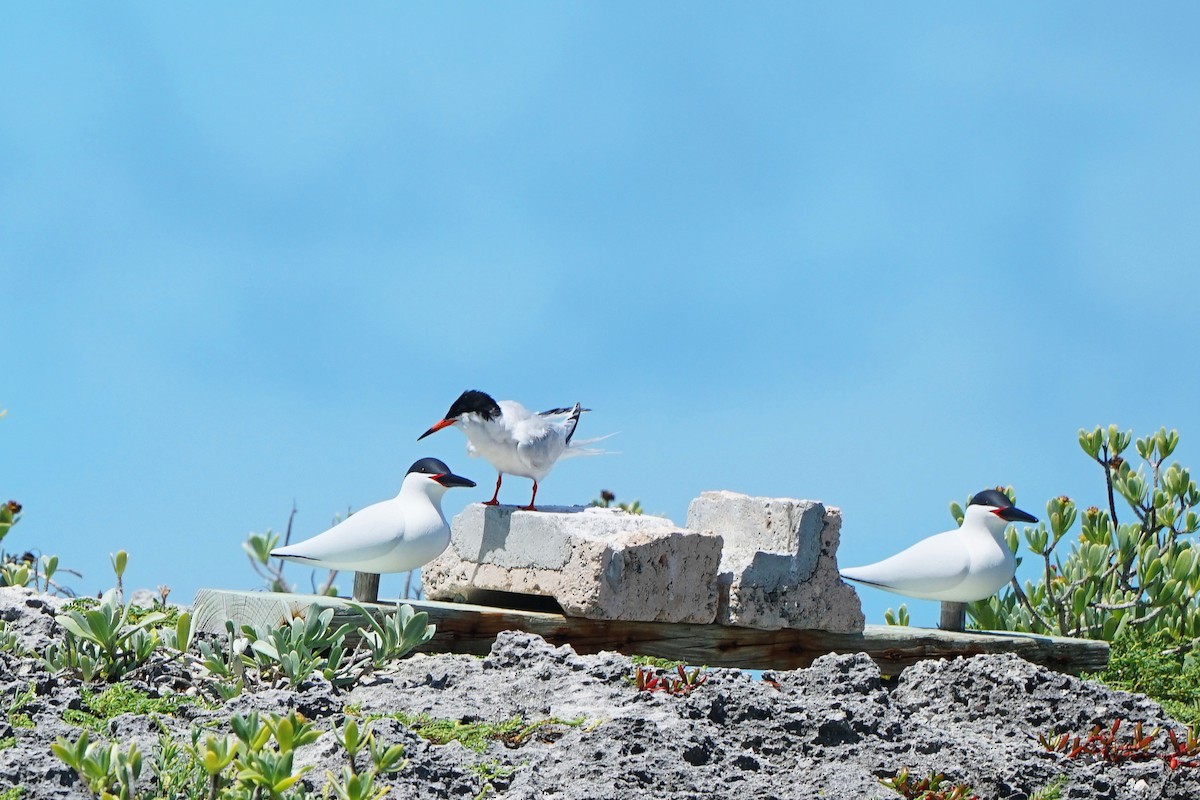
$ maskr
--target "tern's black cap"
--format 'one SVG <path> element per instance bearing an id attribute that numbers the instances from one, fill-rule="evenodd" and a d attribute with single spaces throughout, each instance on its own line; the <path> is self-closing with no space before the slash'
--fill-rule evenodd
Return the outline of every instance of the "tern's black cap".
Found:
<path id="1" fill-rule="evenodd" d="M 1007 495 L 1001 491 L 994 489 L 990 489 L 979 492 L 970 499 L 969 505 L 986 505 L 1001 508 L 1008 508 L 1014 505 Z"/>
<path id="2" fill-rule="evenodd" d="M 485 420 L 490 420 L 499 416 L 501 411 L 497 403 L 490 395 L 478 390 L 467 390 L 453 403 L 446 414 L 444 419 L 456 419 L 466 413 L 479 413 Z"/>
<path id="3" fill-rule="evenodd" d="M 1011 522 L 1025 522 L 1034 523 L 1038 521 L 1036 517 L 1016 507 L 1004 492 L 992 489 L 979 492 L 971 498 L 968 505 L 982 505 L 995 507 L 999 510 L 994 513 L 1002 519 Z"/>
<path id="4" fill-rule="evenodd" d="M 429 457 L 418 460 L 408 469 L 408 474 L 415 473 L 437 476 L 437 482 L 448 488 L 453 487 L 475 487 L 476 483 L 466 478 L 454 474 L 446 464 L 437 458 Z"/>

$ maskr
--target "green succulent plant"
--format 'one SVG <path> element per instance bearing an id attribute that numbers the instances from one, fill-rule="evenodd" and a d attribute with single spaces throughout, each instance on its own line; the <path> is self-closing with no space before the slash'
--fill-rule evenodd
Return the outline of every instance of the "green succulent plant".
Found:
<path id="1" fill-rule="evenodd" d="M 80 781 L 99 797 L 110 797 L 121 800 L 134 800 L 136 783 L 143 769 L 143 756 L 135 743 L 125 748 L 105 742 L 91 742 L 86 729 L 73 741 L 60 737 L 51 747 L 54 754 L 76 773 Z"/>
<path id="2" fill-rule="evenodd" d="M 1022 561 L 1022 553 L 1041 561 L 1039 579 L 1013 585 L 994 597 L 968 604 L 968 611 L 977 627 L 1115 640 L 1125 634 L 1150 635 L 1162 631 L 1192 647 L 1200 638 L 1200 553 L 1193 536 L 1200 527 L 1200 491 L 1187 469 L 1169 459 L 1179 443 L 1179 433 L 1163 428 L 1150 436 L 1134 439 L 1132 432 L 1114 426 L 1079 431 L 1079 444 L 1084 453 L 1101 468 L 1104 479 L 1104 501 L 1081 511 L 1069 497 L 1052 498 L 1046 505 L 1046 521 L 1025 528 L 1020 535 L 1011 527 L 1007 533 L 1008 543 Z M 1134 468 L 1124 455 L 1132 443 L 1141 462 Z M 961 514 L 961 506 L 952 503 L 951 513 Z"/>
<path id="3" fill-rule="evenodd" d="M 361 641 L 369 649 L 373 666 L 381 667 L 390 661 L 399 659 L 415 648 L 429 641 L 436 631 L 436 626 L 428 624 L 428 612 L 415 612 L 412 606 L 398 603 L 395 611 L 384 614 L 382 620 L 357 603 L 351 605 L 364 619 L 367 626 L 361 631 Z"/>
<path id="4" fill-rule="evenodd" d="M 0 652 L 8 652 L 20 656 L 24 655 L 26 651 L 19 638 L 15 632 L 9 630 L 5 621 L 0 620 Z"/>
<path id="5" fill-rule="evenodd" d="M 121 602 L 115 588 L 104 593 L 97 607 L 84 610 L 75 609 L 54 618 L 65 631 L 64 644 L 51 643 L 44 655 L 44 664 L 52 672 L 70 671 L 89 681 L 99 678 L 111 681 L 116 680 L 147 661 L 161 641 L 155 626 L 167 617 L 161 611 L 144 614 L 136 623 L 130 620 L 130 607 Z"/>
<path id="6" fill-rule="evenodd" d="M 353 683 L 359 673 L 359 661 L 346 650 L 346 636 L 351 630 L 351 625 L 344 623 L 334 630 L 331 626 L 334 610 L 330 607 L 319 613 L 293 617 L 287 624 L 275 628 L 242 626 L 243 635 L 248 639 L 254 663 L 264 675 L 286 678 L 289 685 L 297 686 L 318 671 L 335 686 L 344 686 Z"/>
<path id="7" fill-rule="evenodd" d="M 301 748 L 313 744 L 324 732 L 293 710 L 287 714 L 235 715 L 229 721 L 231 733 L 223 735 L 193 727 L 188 745 L 163 734 L 153 752 L 144 756 L 134 743 L 128 746 L 92 741 L 86 729 L 75 738 L 61 738 L 51 747 L 54 754 L 76 774 L 78 780 L 98 797 L 114 800 L 136 800 L 150 797 L 183 800 L 301 800 L 314 796 L 301 784 L 312 766 L 296 766 L 295 755 Z M 407 763 L 402 745 L 380 743 L 368 726 L 360 729 L 358 721 L 348 717 L 340 730 L 333 730 L 333 737 L 346 754 L 347 762 L 339 776 L 327 772 L 322 796 L 350 800 L 378 800 L 389 790 L 377 784 L 380 776 L 402 770 Z M 158 787 L 152 794 L 135 786 L 147 763 Z M 369 754 L 365 764 L 358 763 L 362 752 Z"/>

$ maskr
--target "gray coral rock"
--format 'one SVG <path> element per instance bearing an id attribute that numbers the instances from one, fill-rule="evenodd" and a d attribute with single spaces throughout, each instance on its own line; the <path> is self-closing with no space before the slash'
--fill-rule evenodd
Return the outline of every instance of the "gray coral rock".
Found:
<path id="1" fill-rule="evenodd" d="M 806 669 L 755 675 L 728 669 L 708 670 L 708 681 L 687 696 L 636 691 L 629 679 L 635 669 L 627 657 L 609 653 L 585 657 L 526 633 L 502 633 L 488 657 L 415 655 L 343 691 L 317 679 L 300 687 L 245 694 L 214 711 L 191 707 L 158 721 L 126 714 L 110 720 L 104 734 L 125 745 L 134 740 L 149 754 L 162 727 L 182 739 L 193 724 L 222 732 L 231 713 L 299 710 L 326 732 L 297 754 L 296 766 L 310 766 L 303 783 L 319 794 L 327 771 L 338 774 L 346 761 L 330 730 L 343 721 L 347 706 L 369 721 L 380 743 L 404 745 L 409 764 L 383 781 L 396 797 L 451 798 L 476 796 L 489 782 L 496 798 L 572 800 L 633 800 L 637 798 L 881 798 L 895 796 L 878 781 L 905 766 L 920 776 L 936 770 L 972 786 L 981 799 L 1023 798 L 1064 774 L 1064 798 L 1200 798 L 1200 769 L 1169 770 L 1161 761 L 1112 765 L 1046 753 L 1034 737 L 1051 730 L 1081 732 L 1119 717 L 1179 729 L 1151 700 L 1053 672 L 1010 655 L 922 662 L 895 680 L 884 680 L 873 662 L 863 654 L 828 655 Z M 20 706 L 36 727 L 0 726 L 0 737 L 13 736 L 13 744 L 0 750 L 0 790 L 22 785 L 25 800 L 89 796 L 48 749 L 56 736 L 74 734 L 62 713 L 80 704 L 80 682 L 48 675 L 33 661 L 0 652 L 0 704 L 7 709 L 33 684 L 35 696 Z M 496 723 L 518 715 L 529 721 L 556 719 L 573 723 L 544 724 L 519 742 L 492 742 L 480 753 L 457 744 L 431 744 L 398 719 L 398 715 Z M 26 605 L 18 601 L 31 629 L 42 626 L 43 609 Z M 151 694 L 162 688 L 148 681 L 140 685 Z"/>

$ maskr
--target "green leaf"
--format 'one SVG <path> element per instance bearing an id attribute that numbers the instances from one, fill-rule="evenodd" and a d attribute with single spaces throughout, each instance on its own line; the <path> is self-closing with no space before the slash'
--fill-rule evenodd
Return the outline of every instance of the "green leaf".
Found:
<path id="1" fill-rule="evenodd" d="M 1080 446 L 1088 456 L 1094 459 L 1099 459 L 1103 433 L 1098 425 L 1092 432 L 1088 432 L 1080 428 L 1078 434 L 1078 439 Z"/>
<path id="2" fill-rule="evenodd" d="M 1190 548 L 1182 548 L 1176 556 L 1172 565 L 1172 577 L 1177 581 L 1182 582 L 1186 582 L 1195 565 L 1195 552 Z"/>
<path id="3" fill-rule="evenodd" d="M 115 574 L 118 580 L 122 577 L 126 569 L 128 558 L 127 552 L 123 550 L 119 550 L 114 554 L 110 554 L 110 560 Z"/>
<path id="4" fill-rule="evenodd" d="M 73 611 L 71 615 L 59 615 L 55 617 L 56 622 L 67 630 L 77 638 L 87 640 L 91 638 L 90 633 L 78 622 L 72 614 L 78 613 Z"/>
<path id="5" fill-rule="evenodd" d="M 175 648 L 181 652 L 186 652 L 191 645 L 193 632 L 191 623 L 192 619 L 190 612 L 184 611 L 179 613 L 176 621 L 175 632 Z"/>
<path id="6" fill-rule="evenodd" d="M 1049 539 L 1049 535 L 1045 529 L 1039 526 L 1039 528 L 1025 527 L 1024 532 L 1028 547 L 1031 552 L 1039 556 L 1045 554 Z M 1014 549 L 1010 544 L 1010 549 Z"/>
<path id="7" fill-rule="evenodd" d="M 406 762 L 403 758 L 404 747 L 398 744 L 390 746 L 385 749 L 376 750 L 372 740 L 372 761 L 377 770 L 384 773 L 397 771 L 403 768 Z"/>
<path id="8" fill-rule="evenodd" d="M 1159 453 L 1163 459 L 1169 457 L 1174 451 L 1178 444 L 1179 438 L 1178 431 L 1173 429 L 1168 433 L 1165 428 L 1161 428 L 1156 435 L 1156 441 Z"/>
<path id="9" fill-rule="evenodd" d="M 131 627 L 126 629 L 127 634 L 131 634 L 136 631 L 146 629 L 167 619 L 167 614 L 160 612 L 151 612 L 143 617 L 135 624 Z"/>
<path id="10" fill-rule="evenodd" d="M 1132 438 L 1132 431 L 1121 432 L 1115 424 L 1109 426 L 1107 433 L 1107 439 L 1110 451 L 1114 455 L 1120 455 L 1126 450 L 1130 443 Z"/>
<path id="11" fill-rule="evenodd" d="M 1140 457 L 1146 460 L 1151 460 L 1154 449 L 1156 445 L 1155 440 L 1149 437 L 1137 439 L 1135 443 L 1136 449 Z"/>
<path id="12" fill-rule="evenodd" d="M 251 643 L 251 649 L 256 652 L 261 654 L 272 660 L 276 661 L 280 660 L 280 655 L 278 651 L 269 641 L 261 640 L 257 640 Z"/>

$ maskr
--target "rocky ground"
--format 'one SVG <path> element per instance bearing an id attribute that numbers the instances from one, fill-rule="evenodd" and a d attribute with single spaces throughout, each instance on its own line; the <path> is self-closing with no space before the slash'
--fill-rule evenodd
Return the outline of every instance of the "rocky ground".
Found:
<path id="1" fill-rule="evenodd" d="M 188 704 L 172 715 L 119 714 L 108 721 L 106 735 L 123 745 L 134 742 L 152 754 L 163 730 L 189 743 L 193 726 L 227 732 L 232 713 L 297 709 L 327 732 L 300 751 L 296 765 L 313 764 L 304 781 L 319 794 L 327 771 L 337 774 L 346 761 L 331 732 L 348 711 L 371 724 L 380 742 L 404 744 L 409 764 L 384 780 L 394 798 L 506 797 L 511 798 L 882 798 L 898 796 L 879 782 L 905 766 L 921 776 L 935 770 L 970 786 L 979 798 L 1023 798 L 1060 780 L 1063 798 L 1200 798 L 1200 767 L 1170 768 L 1162 758 L 1111 764 L 1093 757 L 1047 753 L 1035 735 L 1053 731 L 1079 733 L 1120 719 L 1180 730 L 1151 700 L 1050 671 L 1009 655 L 925 662 L 886 682 L 864 654 L 830 655 L 807 669 L 768 674 L 761 680 L 735 670 L 709 669 L 707 682 L 686 695 L 639 691 L 629 681 L 635 667 L 622 655 L 581 656 L 526 633 L 503 634 L 488 657 L 416 655 L 343 691 L 319 679 L 294 690 L 274 689 L 242 694 L 216 710 Z M 78 735 L 63 713 L 82 704 L 80 681 L 47 673 L 38 660 L 0 652 L 0 791 L 23 786 L 22 798 L 84 798 L 90 796 L 49 749 L 57 737 Z M 515 716 L 543 724 L 517 742 L 492 741 L 481 753 L 457 743 L 432 744 L 393 716 L 397 713 L 460 721 L 499 721 Z M 58 599 L 0 589 L 0 616 L 27 646 L 40 650 L 58 634 L 53 618 Z M 130 682 L 154 695 L 181 677 L 163 665 Z"/>

